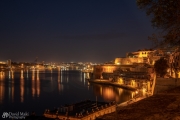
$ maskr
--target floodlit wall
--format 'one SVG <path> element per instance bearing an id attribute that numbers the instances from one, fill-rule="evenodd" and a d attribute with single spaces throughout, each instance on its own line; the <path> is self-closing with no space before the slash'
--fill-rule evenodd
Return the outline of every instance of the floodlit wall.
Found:
<path id="1" fill-rule="evenodd" d="M 93 69 L 94 69 L 93 72 L 93 78 L 96 79 L 101 79 L 102 77 L 102 73 L 114 73 L 112 72 L 116 70 L 120 67 L 119 66 L 113 65 L 95 65 Z"/>
<path id="2" fill-rule="evenodd" d="M 145 63 L 144 58 L 115 58 L 115 64 L 118 65 L 132 65 L 134 63 L 144 63 L 144 61 Z"/>
<path id="3" fill-rule="evenodd" d="M 180 78 L 156 78 L 156 83 L 154 93 L 155 94 L 166 90 L 174 88 L 178 86 L 180 86 Z"/>

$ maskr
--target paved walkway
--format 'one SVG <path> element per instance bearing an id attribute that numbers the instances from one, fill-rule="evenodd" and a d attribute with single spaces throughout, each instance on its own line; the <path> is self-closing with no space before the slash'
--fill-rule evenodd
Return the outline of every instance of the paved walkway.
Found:
<path id="1" fill-rule="evenodd" d="M 125 104 L 121 106 L 121 105 L 117 107 L 117 111 L 115 113 L 107 114 L 96 119 L 99 120 L 180 120 L 180 87 L 179 87 L 172 89 L 149 97 L 138 101 L 133 103 L 134 104 L 127 105 L 126 103 L 122 103 Z"/>

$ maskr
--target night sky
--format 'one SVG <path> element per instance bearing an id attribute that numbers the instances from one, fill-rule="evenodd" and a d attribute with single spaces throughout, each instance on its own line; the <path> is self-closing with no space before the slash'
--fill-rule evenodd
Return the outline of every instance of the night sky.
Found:
<path id="1" fill-rule="evenodd" d="M 126 52 L 136 51 L 137 49 L 150 48 L 152 44 L 147 38 L 149 36 L 156 30 L 151 25 L 150 18 L 146 16 L 146 13 L 138 8 L 136 4 L 136 0 L 65 0 L 1 0 L 0 3 L 0 61 L 10 59 L 13 61 L 19 61 L 33 62 L 38 56 L 38 61 L 53 62 L 97 62 L 95 63 L 106 62 L 112 60 L 116 57 L 125 57 Z"/>

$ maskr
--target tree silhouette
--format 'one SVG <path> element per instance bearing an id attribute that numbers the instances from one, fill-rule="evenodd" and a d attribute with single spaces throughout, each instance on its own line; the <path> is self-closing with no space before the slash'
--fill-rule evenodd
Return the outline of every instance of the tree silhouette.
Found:
<path id="1" fill-rule="evenodd" d="M 169 46 L 173 47 L 180 46 L 180 0 L 136 0 L 139 8 L 145 10 L 148 16 L 149 16 L 153 19 L 151 19 L 152 26 L 157 28 L 161 30 L 163 32 L 161 32 L 163 37 L 161 38 L 160 39 L 159 45 L 165 46 Z M 152 38 L 154 37 L 153 35 Z"/>
<path id="2" fill-rule="evenodd" d="M 160 76 L 160 77 L 164 77 L 166 75 L 168 67 L 169 67 L 166 59 L 162 58 L 161 58 L 155 62 L 154 66 L 156 74 Z"/>

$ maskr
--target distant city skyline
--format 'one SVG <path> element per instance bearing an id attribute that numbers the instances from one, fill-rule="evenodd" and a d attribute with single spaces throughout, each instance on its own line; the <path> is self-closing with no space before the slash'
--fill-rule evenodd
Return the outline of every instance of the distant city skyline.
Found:
<path id="1" fill-rule="evenodd" d="M 111 1 L 103 0 L 83 1 L 79 2 L 70 0 L 66 1 L 50 1 L 46 0 L 42 1 L 30 0 L 22 1 L 4 0 L 0 2 L 0 13 L 1 17 L 0 22 L 0 37 L 1 41 L 0 48 L 0 61 L 10 59 L 13 61 L 26 62 L 33 62 L 38 56 L 38 61 L 53 62 L 91 62 L 102 63 L 113 60 L 117 57 L 123 57 L 128 52 L 137 51 L 138 49 L 151 48 L 151 42 L 146 38 L 156 31 L 151 25 L 150 18 L 146 16 L 145 11 L 141 11 L 136 4 L 136 0 L 120 0 Z"/>

